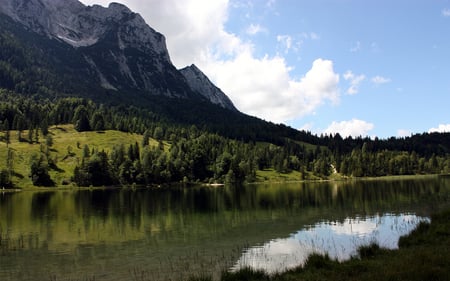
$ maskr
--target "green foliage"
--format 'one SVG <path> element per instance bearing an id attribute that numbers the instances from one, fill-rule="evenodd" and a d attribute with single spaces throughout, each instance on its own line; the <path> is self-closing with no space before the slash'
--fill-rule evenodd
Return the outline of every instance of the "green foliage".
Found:
<path id="1" fill-rule="evenodd" d="M 38 186 L 50 187 L 55 186 L 54 182 L 51 178 L 48 172 L 49 171 L 47 162 L 42 155 L 40 156 L 35 154 L 31 156 L 30 165 L 30 177 L 32 181 L 33 185 Z"/>
<path id="2" fill-rule="evenodd" d="M 232 272 L 224 272 L 221 277 L 221 281 L 236 281 L 240 280 L 253 281 L 262 281 L 267 280 L 267 281 L 271 280 L 270 277 L 264 271 L 260 270 L 256 270 L 249 268 L 244 268 L 236 272 L 230 273 Z"/>
<path id="3" fill-rule="evenodd" d="M 111 185 L 115 183 L 110 167 L 107 154 L 103 151 L 97 152 L 87 159 L 83 159 L 81 166 L 76 166 L 74 172 L 73 180 L 77 185 L 82 186 L 107 186 Z"/>
<path id="4" fill-rule="evenodd" d="M 0 188 L 12 188 L 13 186 L 11 179 L 10 173 L 8 170 L 4 169 L 3 169 L 1 170 L 0 171 Z"/>
<path id="5" fill-rule="evenodd" d="M 371 243 L 371 244 L 359 247 L 358 249 L 358 253 L 360 258 L 370 258 L 375 256 L 380 253 L 382 249 L 380 247 L 377 243 Z"/>
<path id="6" fill-rule="evenodd" d="M 307 270 L 311 269 L 318 270 L 330 270 L 333 266 L 333 262 L 329 256 L 328 254 L 319 254 L 315 253 L 310 255 L 305 262 L 304 269 Z"/>
<path id="7" fill-rule="evenodd" d="M 254 135 L 255 139 L 248 140 L 249 132 L 241 132 L 239 122 L 233 127 L 226 127 L 226 133 L 220 130 L 214 131 L 220 123 L 211 126 L 205 123 L 200 129 L 196 125 L 188 124 L 183 125 L 164 118 L 148 109 L 123 105 L 110 107 L 82 98 L 35 99 L 0 89 L 0 121 L 2 125 L 0 140 L 6 143 L 11 142 L 11 131 L 16 130 L 19 141 L 24 141 L 24 135 L 30 144 L 38 144 L 40 135 L 47 131 L 46 146 L 43 151 L 49 163 L 56 162 L 51 159 L 52 135 L 47 132 L 50 126 L 72 123 L 77 131 L 82 132 L 96 131 L 100 134 L 107 130 L 114 130 L 131 133 L 143 134 L 141 140 L 126 147 L 100 147 L 96 149 L 113 149 L 103 155 L 108 165 L 101 165 L 102 169 L 110 169 L 105 174 L 111 175 L 98 182 L 90 176 L 86 166 L 93 155 L 86 147 L 82 155 L 85 159 L 84 165 L 78 165 L 76 183 L 82 185 L 94 185 L 125 184 L 143 184 L 147 185 L 173 182 L 238 183 L 284 177 L 295 180 L 304 179 L 321 179 L 338 178 L 342 176 L 357 177 L 438 173 L 450 173 L 450 134 L 423 134 L 404 139 L 373 140 L 360 138 L 356 139 L 325 136 L 316 137 L 300 132 L 294 133 L 289 128 L 267 123 L 247 122 L 254 119 L 242 119 L 251 131 L 255 129 L 264 130 L 264 134 Z M 151 136 L 158 141 L 158 146 L 150 145 Z M 257 171 L 270 171 L 275 171 L 258 177 Z M 434 146 L 422 145 L 425 141 L 436 144 L 439 149 Z M 79 143 L 76 149 L 82 149 Z M 89 140 L 83 145 L 90 145 Z M 233 139 L 235 135 L 240 137 Z"/>

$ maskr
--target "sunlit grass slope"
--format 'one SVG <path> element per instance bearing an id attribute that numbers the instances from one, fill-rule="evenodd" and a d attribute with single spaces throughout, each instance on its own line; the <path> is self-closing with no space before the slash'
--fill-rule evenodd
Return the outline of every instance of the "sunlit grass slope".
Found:
<path id="1" fill-rule="evenodd" d="M 57 186 L 61 185 L 63 181 L 68 181 L 73 174 L 75 166 L 81 162 L 83 151 L 86 144 L 90 151 L 96 150 L 109 152 L 114 146 L 123 144 L 126 149 L 131 145 L 137 143 L 141 145 L 143 136 L 138 134 L 133 134 L 116 131 L 88 132 L 77 132 L 72 125 L 59 125 L 56 127 L 54 126 L 48 129 L 54 143 L 50 148 L 49 157 L 55 161 L 57 169 L 50 169 L 50 174 Z M 5 142 L 0 142 L 0 169 L 6 168 L 6 159 L 9 147 L 13 153 L 13 166 L 15 175 L 13 177 L 14 186 L 22 188 L 31 187 L 32 183 L 29 177 L 30 171 L 30 160 L 33 154 L 39 155 L 44 147 L 46 140 L 44 136 L 39 136 L 39 141 L 31 143 L 18 140 L 18 131 L 11 131 L 10 143 L 8 149 Z M 157 141 L 150 139 L 150 145 L 157 145 Z M 28 135 L 28 131 L 22 131 L 22 138 Z"/>

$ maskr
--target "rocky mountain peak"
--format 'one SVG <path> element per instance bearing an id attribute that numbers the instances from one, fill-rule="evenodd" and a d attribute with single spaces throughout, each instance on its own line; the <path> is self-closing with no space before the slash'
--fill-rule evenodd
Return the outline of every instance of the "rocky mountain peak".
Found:
<path id="1" fill-rule="evenodd" d="M 119 12 L 117 13 L 129 14 L 133 13 L 128 7 L 120 3 L 113 2 L 109 4 L 108 9 L 110 9 L 112 11 Z"/>
<path id="2" fill-rule="evenodd" d="M 238 111 L 235 107 L 232 102 L 220 88 L 216 87 L 202 71 L 194 64 L 184 68 L 180 70 L 180 71 L 186 79 L 191 89 L 202 95 L 213 103 L 227 109 Z"/>
<path id="3" fill-rule="evenodd" d="M 104 37 L 106 33 L 111 32 L 118 24 L 122 27 L 121 31 L 133 31 L 130 37 L 135 36 L 134 40 L 127 40 L 135 43 L 139 40 L 141 47 L 150 48 L 169 60 L 164 36 L 148 26 L 140 15 L 133 12 L 123 4 L 116 3 L 112 3 L 106 8 L 99 5 L 86 6 L 77 0 L 1 0 L 4 2 L 0 7 L 0 12 L 5 14 L 36 32 L 62 41 L 75 47 L 86 47 L 95 44 Z M 133 47 L 138 46 L 134 43 Z"/>
<path id="4" fill-rule="evenodd" d="M 89 75 L 89 79 L 104 89 L 122 92 L 128 92 L 182 98 L 193 98 L 197 100 L 208 100 L 215 104 L 232 110 L 236 110 L 232 103 L 224 93 L 219 89 L 194 65 L 179 72 L 171 63 L 164 36 L 151 28 L 139 14 L 132 11 L 125 5 L 118 3 L 110 3 L 107 8 L 99 5 L 87 6 L 77 0 L 1 0 L 0 14 L 5 14 L 25 27 L 26 32 L 34 32 L 51 40 L 42 46 L 45 53 L 48 44 L 61 46 L 69 52 L 62 57 L 58 57 L 53 61 L 68 61 L 68 57 L 77 58 L 74 65 L 66 65 L 70 72 L 76 73 L 83 71 Z"/>

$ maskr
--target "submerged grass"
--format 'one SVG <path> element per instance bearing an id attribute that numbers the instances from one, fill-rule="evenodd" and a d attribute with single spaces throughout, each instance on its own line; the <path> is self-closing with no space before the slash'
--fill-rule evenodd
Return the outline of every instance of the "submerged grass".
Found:
<path id="1" fill-rule="evenodd" d="M 221 281 L 250 280 L 291 281 L 298 280 L 398 280 L 418 281 L 426 280 L 445 281 L 450 280 L 450 209 L 432 216 L 431 223 L 425 222 L 420 223 L 412 233 L 399 239 L 399 250 L 390 250 L 381 248 L 375 243 L 360 247 L 358 251 L 358 256 L 344 262 L 339 262 L 331 259 L 328 255 L 314 254 L 309 257 L 303 267 L 299 267 L 280 274 L 270 276 L 260 271 L 256 271 L 247 268 L 233 273 L 223 273 Z"/>

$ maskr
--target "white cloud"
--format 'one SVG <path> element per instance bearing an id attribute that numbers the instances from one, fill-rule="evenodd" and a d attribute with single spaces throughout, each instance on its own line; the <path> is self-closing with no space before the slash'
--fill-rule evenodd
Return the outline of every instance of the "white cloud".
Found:
<path id="1" fill-rule="evenodd" d="M 329 226 L 331 230 L 337 234 L 348 235 L 363 236 L 367 236 L 372 233 L 376 231 L 378 226 L 376 219 L 366 219 L 368 220 L 346 218 L 343 223 L 333 224 Z"/>
<path id="2" fill-rule="evenodd" d="M 294 36 L 282 34 L 283 35 L 277 35 L 276 39 L 279 44 L 278 48 L 281 48 L 283 53 L 288 54 L 291 50 L 297 53 L 299 52 L 304 42 L 304 41 L 309 40 L 313 41 L 320 40 L 320 36 L 317 33 L 313 32 L 303 32 Z"/>
<path id="3" fill-rule="evenodd" d="M 277 42 L 279 42 L 284 50 L 284 53 L 288 53 L 289 51 L 293 46 L 293 40 L 291 36 L 287 35 L 278 35 L 277 38 Z"/>
<path id="4" fill-rule="evenodd" d="M 350 86 L 347 91 L 348 94 L 353 95 L 358 93 L 359 91 L 359 86 L 361 82 L 365 80 L 366 76 L 362 74 L 360 75 L 355 75 L 352 71 L 348 70 L 349 71 L 345 72 L 343 76 L 345 80 L 350 82 Z"/>
<path id="5" fill-rule="evenodd" d="M 340 95 L 338 86 L 339 82 L 339 75 L 334 72 L 332 61 L 321 59 L 315 60 L 310 70 L 301 78 L 291 77 L 291 68 L 281 55 L 257 57 L 254 52 L 254 47 L 251 42 L 245 41 L 224 29 L 228 18 L 228 10 L 235 1 L 223 0 L 208 1 L 200 0 L 187 0 L 183 1 L 175 0 L 147 0 L 143 6 L 142 0 L 118 0 L 134 11 L 139 12 L 150 26 L 165 35 L 171 59 L 176 67 L 180 68 L 194 63 L 207 74 L 210 79 L 227 94 L 241 111 L 275 122 L 284 122 L 313 113 L 320 106 L 327 102 L 334 104 L 339 102 Z M 103 0 L 81 0 L 88 4 L 99 3 L 106 6 L 111 1 Z M 296 44 L 287 38 L 279 39 L 286 43 L 286 47 L 295 48 Z M 271 6 L 276 1 L 268 1 Z"/>
<path id="6" fill-rule="evenodd" d="M 339 122 L 333 121 L 331 125 L 326 129 L 324 131 L 325 134 L 334 134 L 339 133 L 342 137 L 346 137 L 350 136 L 354 137 L 363 136 L 367 136 L 369 131 L 370 131 L 374 128 L 374 124 L 362 120 L 356 119 L 351 119 L 353 120 Z"/>
<path id="7" fill-rule="evenodd" d="M 250 35 L 255 35 L 259 33 L 266 33 L 267 31 L 267 29 L 258 24 L 250 24 L 250 26 L 246 29 L 246 33 Z"/>
<path id="8" fill-rule="evenodd" d="M 433 128 L 429 129 L 429 133 L 436 132 L 442 132 L 440 133 L 446 132 L 450 132 L 450 124 L 440 124 L 437 128 Z"/>
<path id="9" fill-rule="evenodd" d="M 406 137 L 411 136 L 411 131 L 409 130 L 404 129 L 400 129 L 398 130 L 397 131 L 397 136 L 400 137 Z"/>
<path id="10" fill-rule="evenodd" d="M 448 8 L 446 8 L 442 10 L 442 15 L 446 17 L 450 17 L 450 9 Z"/>
<path id="11" fill-rule="evenodd" d="M 371 81 L 375 84 L 379 85 L 384 84 L 391 82 L 391 79 L 390 78 L 386 78 L 381 76 L 376 76 L 372 78 Z"/>
<path id="12" fill-rule="evenodd" d="M 267 56 L 261 59 L 254 58 L 251 53 L 243 53 L 233 60 L 225 61 L 211 65 L 212 77 L 223 90 L 230 95 L 237 107 L 248 114 L 255 115 L 274 122 L 283 122 L 310 114 L 326 101 L 337 104 L 340 97 L 338 86 L 340 76 L 334 72 L 332 62 L 328 60 L 317 59 L 305 76 L 300 79 L 292 79 L 289 74 L 290 69 L 282 57 L 271 58 Z"/>

